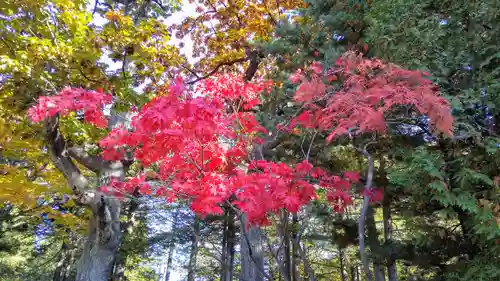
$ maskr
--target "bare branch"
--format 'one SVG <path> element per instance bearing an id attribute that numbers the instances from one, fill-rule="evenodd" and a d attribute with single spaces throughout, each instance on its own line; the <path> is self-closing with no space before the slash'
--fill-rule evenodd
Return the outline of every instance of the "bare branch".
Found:
<path id="1" fill-rule="evenodd" d="M 246 58 L 242 58 L 227 62 L 220 63 L 220 64 L 216 66 L 213 70 L 206 74 L 202 76 L 197 75 L 195 76 L 199 76 L 195 79 L 186 83 L 186 84 L 190 85 L 202 80 L 209 78 L 211 76 L 217 72 L 223 66 L 230 66 L 235 64 L 238 63 L 244 62 L 248 60 L 248 58 L 244 57 Z"/>

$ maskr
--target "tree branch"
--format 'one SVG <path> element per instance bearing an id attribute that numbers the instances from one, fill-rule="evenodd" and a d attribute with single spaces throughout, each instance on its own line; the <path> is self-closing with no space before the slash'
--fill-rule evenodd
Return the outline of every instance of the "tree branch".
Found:
<path id="1" fill-rule="evenodd" d="M 91 155 L 85 151 L 85 149 L 81 147 L 72 146 L 67 149 L 70 156 L 88 169 L 96 173 L 97 173 L 104 168 L 105 163 L 103 159 L 99 156 Z"/>
<path id="2" fill-rule="evenodd" d="M 51 159 L 56 167 L 64 176 L 72 189 L 78 203 L 90 206 L 94 209 L 98 207 L 97 206 L 99 199 L 98 191 L 94 190 L 88 189 L 89 182 L 82 174 L 69 155 L 66 142 L 60 133 L 59 128 L 59 118 L 57 115 L 56 117 L 48 118 L 45 125 L 46 129 L 46 140 L 48 144 Z"/>
<path id="3" fill-rule="evenodd" d="M 223 62 L 218 65 L 211 71 L 205 75 L 202 76 L 196 75 L 199 76 L 195 79 L 186 83 L 186 84 L 190 85 L 202 80 L 206 79 L 213 75 L 214 74 L 223 66 L 228 66 L 232 65 L 236 63 L 244 62 L 248 60 L 248 58 L 244 57 L 246 58 L 242 58 L 227 62 Z"/>

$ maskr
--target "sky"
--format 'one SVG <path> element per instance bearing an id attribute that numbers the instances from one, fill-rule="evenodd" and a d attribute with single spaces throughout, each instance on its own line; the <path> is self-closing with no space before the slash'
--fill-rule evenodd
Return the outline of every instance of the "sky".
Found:
<path id="1" fill-rule="evenodd" d="M 185 18 L 190 16 L 194 16 L 197 14 L 195 10 L 196 6 L 194 3 L 190 3 L 186 2 L 182 4 L 182 10 L 174 13 L 173 15 L 164 20 L 165 24 L 170 25 L 170 24 L 179 23 Z M 184 47 L 180 49 L 181 53 L 187 56 L 189 62 L 193 62 L 192 53 L 193 43 L 191 39 L 187 37 L 179 39 L 172 35 L 171 41 L 172 45 L 178 46 L 182 42 L 184 43 Z M 107 56 L 102 56 L 101 61 L 109 65 L 109 70 L 116 70 L 121 68 L 121 62 L 114 62 Z M 107 20 L 98 14 L 94 14 L 93 23 L 99 26 L 101 26 L 107 22 Z"/>

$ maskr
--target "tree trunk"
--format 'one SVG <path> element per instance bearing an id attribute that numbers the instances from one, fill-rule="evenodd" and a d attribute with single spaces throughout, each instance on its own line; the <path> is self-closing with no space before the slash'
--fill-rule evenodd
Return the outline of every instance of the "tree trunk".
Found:
<path id="1" fill-rule="evenodd" d="M 340 267 L 341 277 L 342 281 L 347 281 L 346 278 L 345 272 L 344 259 L 344 251 L 340 246 L 338 247 L 339 253 L 339 259 Z"/>
<path id="2" fill-rule="evenodd" d="M 171 269 L 173 261 L 173 255 L 175 247 L 175 244 L 173 243 L 170 245 L 169 246 L 168 257 L 167 262 L 165 276 L 164 281 L 169 281 L 170 279 Z"/>
<path id="3" fill-rule="evenodd" d="M 351 265 L 350 268 L 350 273 L 351 281 L 356 281 L 356 270 L 355 266 Z"/>
<path id="4" fill-rule="evenodd" d="M 264 277 L 262 273 L 264 269 L 264 260 L 261 241 L 261 231 L 259 227 L 253 227 L 247 230 L 245 224 L 246 222 L 244 214 L 243 216 L 242 223 L 240 233 L 241 231 L 240 240 L 240 254 L 241 264 L 240 281 L 263 281 Z"/>
<path id="5" fill-rule="evenodd" d="M 169 281 L 170 279 L 171 270 L 173 261 L 173 256 L 175 248 L 175 240 L 170 241 L 169 246 L 165 275 L 164 281 Z M 174 211 L 172 227 L 172 231 L 171 232 L 175 234 L 175 233 L 177 229 L 178 211 Z"/>
<path id="6" fill-rule="evenodd" d="M 388 258 L 387 259 L 387 263 L 388 281 L 398 281 L 396 266 L 396 262 L 393 256 L 394 256 L 392 246 L 392 219 L 390 205 L 390 199 L 387 193 L 384 197 L 383 207 L 384 229 L 384 237 L 385 243 L 391 247 L 391 250 Z"/>
<path id="7" fill-rule="evenodd" d="M 69 253 L 68 245 L 66 243 L 62 243 L 61 251 L 59 255 L 59 259 L 55 269 L 53 277 L 53 281 L 64 281 L 65 271 Z"/>
<path id="8" fill-rule="evenodd" d="M 387 269 L 388 281 L 398 281 L 396 265 L 395 255 L 392 242 L 393 230 L 392 224 L 391 203 L 392 198 L 391 198 L 388 187 L 389 187 L 389 182 L 387 178 L 386 165 L 386 160 L 382 157 L 380 162 L 379 173 L 379 186 L 384 187 L 384 193 L 382 205 L 383 205 L 383 215 L 384 237 L 385 245 L 389 247 L 390 251 L 386 259 Z"/>
<path id="9" fill-rule="evenodd" d="M 229 235 L 228 244 L 227 251 L 228 249 L 228 267 L 226 280 L 229 281 L 233 281 L 234 273 L 234 259 L 235 253 L 236 237 L 235 216 L 234 212 L 230 209 L 229 223 L 228 228 Z"/>
<path id="10" fill-rule="evenodd" d="M 188 270 L 187 281 L 194 281 L 195 279 L 195 274 L 197 258 L 198 250 L 198 245 L 200 233 L 200 219 L 196 216 L 194 221 L 193 228 L 193 233 L 191 239 L 191 248 L 189 261 L 188 266 Z"/>
<path id="11" fill-rule="evenodd" d="M 109 180 L 111 176 L 121 179 L 125 176 L 126 165 L 122 161 L 112 162 L 105 161 L 98 156 L 89 155 L 85 149 L 68 145 L 59 130 L 59 116 L 45 120 L 46 135 L 51 161 L 64 176 L 72 190 L 74 198 L 77 203 L 90 209 L 92 213 L 89 225 L 89 233 L 77 266 L 77 272 L 75 281 L 109 281 L 116 253 L 120 244 L 121 235 L 120 230 L 120 204 L 119 200 L 91 187 L 87 179 L 74 162 L 75 160 L 98 175 L 100 179 Z"/>
<path id="12" fill-rule="evenodd" d="M 136 213 L 139 206 L 137 200 L 133 199 L 130 202 L 127 212 L 127 217 L 126 221 L 121 224 L 121 235 L 122 233 L 121 245 L 115 258 L 113 272 L 112 281 L 123 281 L 127 280 L 125 273 L 128 253 L 130 245 L 130 241 L 127 240 L 127 235 L 133 232 L 137 223 Z M 134 197 L 139 197 L 140 195 L 137 190 L 133 194 Z"/>
<path id="13" fill-rule="evenodd" d="M 283 211 L 282 214 L 282 225 L 283 243 L 284 267 L 286 276 L 284 276 L 285 280 L 290 281 L 291 279 L 291 245 L 289 229 L 288 224 L 289 220 L 289 216 L 288 211 Z"/>
<path id="14" fill-rule="evenodd" d="M 299 251 L 300 243 L 298 240 L 298 230 L 297 232 L 298 224 L 298 216 L 295 212 L 295 214 L 292 214 L 292 222 L 293 226 L 292 233 L 292 241 L 294 241 L 294 243 L 292 243 L 292 248 L 291 273 L 292 277 L 291 280 L 293 281 L 297 281 L 299 280 L 299 276 L 297 266 L 298 268 Z"/>
<path id="15" fill-rule="evenodd" d="M 232 281 L 233 279 L 234 256 L 235 238 L 235 232 L 234 212 L 231 207 L 227 207 L 224 218 L 223 239 L 222 243 L 221 272 L 221 281 Z"/>
<path id="16" fill-rule="evenodd" d="M 385 273 L 383 264 L 380 261 L 379 255 L 380 247 L 380 243 L 378 239 L 378 235 L 374 217 L 374 210 L 371 206 L 367 213 L 366 219 L 367 225 L 368 240 L 371 251 L 373 257 L 373 265 L 375 281 L 385 281 Z"/>
<path id="17" fill-rule="evenodd" d="M 83 250 L 82 255 L 78 264 L 77 271 L 76 281 L 108 281 L 111 274 L 116 253 L 119 247 L 121 235 L 120 230 L 119 216 L 120 212 L 120 205 L 117 199 L 113 198 L 106 198 L 102 197 L 97 211 L 92 216 L 89 228 L 89 234 Z"/>
<path id="18" fill-rule="evenodd" d="M 363 191 L 369 191 L 364 194 L 362 207 L 358 225 L 359 245 L 360 258 L 361 258 L 363 270 L 365 274 L 366 281 L 372 281 L 373 276 L 370 268 L 369 261 L 366 251 L 365 237 L 366 223 L 368 219 L 368 214 L 370 207 L 369 205 L 370 201 L 370 196 L 368 195 L 372 190 L 372 185 L 374 174 L 374 160 L 372 155 L 367 151 L 367 146 L 371 143 L 367 143 L 361 151 L 364 156 L 367 157 L 368 163 L 368 167 L 365 186 Z"/>

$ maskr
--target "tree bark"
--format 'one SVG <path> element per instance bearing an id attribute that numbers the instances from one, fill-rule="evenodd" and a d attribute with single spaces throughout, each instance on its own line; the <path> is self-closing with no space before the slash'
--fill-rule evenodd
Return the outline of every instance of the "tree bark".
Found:
<path id="1" fill-rule="evenodd" d="M 373 267 L 374 271 L 375 281 L 385 281 L 385 273 L 383 264 L 381 264 L 379 256 L 380 247 L 380 243 L 378 238 L 378 234 L 375 222 L 374 215 L 374 210 L 371 206 L 367 213 L 366 220 L 367 224 L 368 240 L 371 251 L 372 256 L 374 256 L 373 261 Z"/>
<path id="2" fill-rule="evenodd" d="M 133 232 L 137 224 L 137 210 L 139 206 L 137 199 L 132 199 L 128 207 L 127 213 L 127 217 L 126 221 L 121 224 L 121 235 L 122 233 L 121 245 L 116 256 L 114 263 L 113 275 L 111 281 L 126 281 L 125 273 L 128 254 L 129 247 L 127 247 L 131 245 L 122 245 L 127 241 L 126 237 Z M 140 195 L 136 189 L 133 195 L 135 197 L 139 197 Z"/>
<path id="3" fill-rule="evenodd" d="M 391 251 L 387 259 L 387 263 L 388 281 L 398 281 L 396 266 L 396 262 L 393 257 L 392 242 L 392 237 L 393 233 L 392 229 L 392 218 L 390 206 L 390 199 L 387 193 L 384 197 L 383 207 L 384 229 L 384 237 L 385 243 L 391 247 Z"/>
<path id="4" fill-rule="evenodd" d="M 339 261 L 340 265 L 341 277 L 342 281 L 347 281 L 346 278 L 345 272 L 344 257 L 344 251 L 340 246 L 338 247 L 339 253 Z"/>
<path id="5" fill-rule="evenodd" d="M 172 239 L 169 244 L 169 245 L 166 268 L 164 281 L 169 281 L 172 267 L 174 250 L 175 250 L 175 239 Z M 179 212 L 178 210 L 175 210 L 173 215 L 173 219 L 172 228 L 171 232 L 175 234 L 178 227 L 177 223 Z"/>
<path id="6" fill-rule="evenodd" d="M 261 235 L 261 231 L 259 227 L 253 227 L 247 230 L 245 224 L 246 222 L 245 217 L 243 214 L 242 222 L 240 228 L 241 228 L 240 243 L 240 254 L 241 264 L 240 281 L 264 281 L 263 269 L 264 271 L 264 260 L 262 246 Z"/>
<path id="7" fill-rule="evenodd" d="M 220 260 L 221 262 L 220 271 L 221 269 L 220 276 L 220 280 L 222 281 L 226 281 L 226 273 L 225 275 L 227 268 L 227 258 L 228 250 L 227 252 L 228 236 L 228 226 L 227 213 L 226 211 L 223 218 L 222 239 L 222 245 L 221 243 L 222 248 L 221 252 L 221 256 Z"/>
<path id="8" fill-rule="evenodd" d="M 99 204 L 98 209 L 91 219 L 89 230 L 89 234 L 82 255 L 78 264 L 76 281 L 108 281 L 111 274 L 116 252 L 119 246 L 120 242 L 119 220 L 120 208 L 119 203 L 113 202 L 117 199 L 103 198 L 101 204 Z"/>
<path id="9" fill-rule="evenodd" d="M 351 265 L 350 268 L 350 273 L 351 281 L 356 281 L 356 270 L 355 266 Z"/>
<path id="10" fill-rule="evenodd" d="M 282 212 L 282 221 L 281 226 L 282 224 L 283 245 L 283 252 L 284 258 L 283 256 L 285 272 L 286 276 L 284 276 L 285 280 L 290 281 L 291 281 L 291 255 L 291 245 L 289 229 L 288 224 L 289 220 L 289 216 L 288 211 L 284 210 Z"/>
<path id="11" fill-rule="evenodd" d="M 293 227 L 292 232 L 292 241 L 295 241 L 292 244 L 291 268 L 291 275 L 293 281 L 297 281 L 299 280 L 299 276 L 297 266 L 298 268 L 299 249 L 300 245 L 298 239 L 298 230 L 297 232 L 298 224 L 298 215 L 296 214 L 292 214 L 292 223 Z"/>
<path id="12" fill-rule="evenodd" d="M 225 214 L 224 223 L 223 242 L 222 246 L 221 269 L 221 281 L 232 281 L 233 279 L 234 258 L 235 236 L 235 222 L 234 220 L 235 216 L 234 212 L 232 208 L 228 207 Z"/>
<path id="13" fill-rule="evenodd" d="M 175 247 L 175 245 L 173 242 L 169 247 L 167 262 L 166 268 L 164 281 L 169 281 L 170 279 L 171 269 L 173 261 L 173 255 Z"/>
<path id="14" fill-rule="evenodd" d="M 195 274 L 197 258 L 198 250 L 198 245 L 200 233 L 200 219 L 197 217 L 195 217 L 193 225 L 193 233 L 191 239 L 191 245 L 190 256 L 188 266 L 188 270 L 187 281 L 194 281 L 195 279 Z"/>
<path id="15" fill-rule="evenodd" d="M 57 116 L 46 121 L 46 140 L 48 144 L 51 160 L 57 168 L 64 176 L 72 189 L 75 200 L 78 204 L 88 207 L 92 212 L 87 240 L 84 246 L 83 251 L 77 266 L 77 272 L 75 281 L 108 281 L 111 273 L 116 253 L 120 244 L 121 235 L 120 230 L 120 202 L 116 199 L 90 187 L 88 182 L 73 161 L 77 161 L 92 171 L 98 173 L 100 179 L 107 179 L 111 177 L 124 178 L 126 166 L 121 162 L 115 162 L 109 163 L 96 156 L 87 155 L 83 149 L 73 149 L 67 145 L 59 130 L 59 120 Z"/>
<path id="16" fill-rule="evenodd" d="M 364 156 L 367 157 L 368 163 L 368 169 L 367 173 L 366 182 L 364 189 L 363 203 L 358 225 L 359 239 L 359 246 L 360 256 L 362 264 L 366 279 L 366 281 L 372 281 L 373 277 L 369 264 L 369 260 L 366 254 L 365 235 L 365 222 L 367 218 L 367 213 L 369 208 L 370 198 L 370 193 L 372 189 L 372 185 L 374 173 L 374 162 L 373 157 L 367 150 L 367 146 L 371 143 L 367 143 L 361 151 Z"/>

